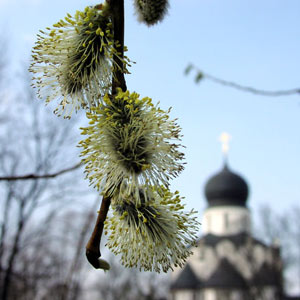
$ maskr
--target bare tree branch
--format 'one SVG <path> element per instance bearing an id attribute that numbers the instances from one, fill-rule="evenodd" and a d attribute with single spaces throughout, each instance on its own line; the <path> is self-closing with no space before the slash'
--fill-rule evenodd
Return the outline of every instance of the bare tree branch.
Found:
<path id="1" fill-rule="evenodd" d="M 79 163 L 71 167 L 64 169 L 61 170 L 54 173 L 46 174 L 40 174 L 42 175 L 35 174 L 31 174 L 16 176 L 0 176 L 0 181 L 7 181 L 26 180 L 34 180 L 41 179 L 54 178 L 63 174 L 66 173 L 73 171 L 81 166 L 81 163 Z"/>
<path id="2" fill-rule="evenodd" d="M 263 96 L 277 97 L 282 96 L 288 96 L 298 94 L 300 94 L 300 88 L 297 88 L 285 90 L 269 91 L 271 90 L 263 90 L 248 86 L 245 86 L 238 83 L 222 79 L 209 74 L 201 70 L 194 66 L 195 65 L 189 64 L 185 70 L 185 74 L 188 75 L 193 69 L 196 73 L 195 78 L 195 82 L 198 83 L 203 79 L 207 79 L 221 85 L 233 88 L 241 91 L 250 93 Z"/>

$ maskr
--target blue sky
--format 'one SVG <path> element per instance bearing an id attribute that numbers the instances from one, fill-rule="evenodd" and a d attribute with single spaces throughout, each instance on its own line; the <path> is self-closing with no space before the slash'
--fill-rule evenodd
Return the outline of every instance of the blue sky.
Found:
<path id="1" fill-rule="evenodd" d="M 257 96 L 241 92 L 206 81 L 196 85 L 191 75 L 187 77 L 182 73 L 190 61 L 203 70 L 216 76 L 258 88 L 273 90 L 299 87 L 300 19 L 300 1 L 260 0 L 245 1 L 235 0 L 173 0 L 167 17 L 162 24 L 150 28 L 137 22 L 134 15 L 132 1 L 125 0 L 126 6 L 125 44 L 129 47 L 128 56 L 136 62 L 127 78 L 128 89 L 153 98 L 154 102 L 159 101 L 162 108 L 173 107 L 172 117 L 177 119 L 183 130 L 187 167 L 179 178 L 172 182 L 172 189 L 177 189 L 186 197 L 187 207 L 202 211 L 206 204 L 203 193 L 203 189 L 206 179 L 222 167 L 222 155 L 218 138 L 222 131 L 228 131 L 233 137 L 229 154 L 229 164 L 232 169 L 244 175 L 250 185 L 251 192 L 249 206 L 255 208 L 262 204 L 268 204 L 279 211 L 288 209 L 300 201 L 300 178 L 299 174 L 300 158 L 300 140 L 299 136 L 300 120 L 300 95 L 276 98 Z M 12 64 L 14 73 L 20 63 L 28 61 L 31 47 L 39 30 L 51 25 L 67 14 L 99 2 L 80 0 L 51 1 L 41 0 L 0 0 L 0 17 L 1 31 L 6 37 L 10 51 L 8 57 Z"/>

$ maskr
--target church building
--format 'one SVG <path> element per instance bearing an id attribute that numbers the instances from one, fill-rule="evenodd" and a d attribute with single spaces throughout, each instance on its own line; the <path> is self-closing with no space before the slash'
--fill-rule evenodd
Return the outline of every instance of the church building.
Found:
<path id="1" fill-rule="evenodd" d="M 198 239 L 197 246 L 192 248 L 193 253 L 187 261 L 186 265 L 182 269 L 177 268 L 172 272 L 169 300 L 269 300 L 283 300 L 282 281 L 282 264 L 279 247 L 275 245 L 267 245 L 251 235 L 251 214 L 247 206 L 247 200 L 249 192 L 248 184 L 243 177 L 232 171 L 225 161 L 221 170 L 207 181 L 205 188 L 205 195 L 207 202 L 207 206 L 201 219 L 203 236 Z"/>

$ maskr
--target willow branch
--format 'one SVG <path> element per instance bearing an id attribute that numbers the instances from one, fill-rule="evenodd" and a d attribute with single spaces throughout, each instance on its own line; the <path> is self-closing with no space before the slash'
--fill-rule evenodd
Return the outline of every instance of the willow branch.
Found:
<path id="1" fill-rule="evenodd" d="M 112 19 L 114 34 L 114 41 L 119 45 L 115 47 L 119 54 L 113 56 L 114 64 L 114 69 L 112 79 L 112 95 L 116 95 L 116 90 L 119 86 L 124 92 L 127 89 L 124 74 L 124 65 L 123 61 L 124 53 L 124 0 L 108 0 L 112 14 Z M 111 201 L 110 197 L 104 195 L 93 232 L 86 246 L 86 256 L 89 262 L 94 268 L 99 269 L 109 269 L 109 264 L 105 261 L 99 258 L 101 257 L 100 246 L 104 225 L 110 205 Z"/>
<path id="2" fill-rule="evenodd" d="M 116 94 L 116 88 L 119 87 L 124 91 L 127 89 L 124 74 L 124 65 L 123 61 L 124 55 L 124 0 L 111 0 L 107 2 L 110 4 L 113 20 L 114 39 L 115 43 L 118 43 L 118 47 L 116 47 L 118 54 L 113 56 L 114 64 L 114 69 L 115 67 L 114 74 L 112 80 L 112 94 Z"/>
<path id="3" fill-rule="evenodd" d="M 63 174 L 73 171 L 81 166 L 81 163 L 79 163 L 69 168 L 63 169 L 54 173 L 46 174 L 40 174 L 42 175 L 34 174 L 34 173 L 25 175 L 7 176 L 0 176 L 0 181 L 7 181 L 26 180 L 34 180 L 41 179 L 54 178 Z"/>
<path id="4" fill-rule="evenodd" d="M 298 94 L 300 94 L 300 88 L 297 88 L 285 90 L 279 90 L 275 91 L 267 90 L 263 90 L 248 86 L 245 86 L 238 83 L 222 79 L 209 74 L 199 69 L 198 69 L 192 65 L 190 65 L 186 68 L 185 73 L 186 75 L 189 74 L 192 69 L 194 69 L 196 73 L 195 78 L 195 82 L 198 83 L 202 80 L 207 79 L 221 85 L 233 88 L 242 91 L 258 95 L 275 97 L 284 96 L 288 96 Z"/>
<path id="5" fill-rule="evenodd" d="M 100 244 L 104 226 L 104 222 L 106 219 L 110 204 L 110 198 L 108 197 L 103 197 L 100 208 L 97 218 L 96 223 L 91 236 L 86 246 L 86 256 L 88 260 L 93 267 L 97 269 L 101 268 L 106 269 L 104 263 L 106 263 L 102 260 L 99 260 L 99 259 L 101 255 L 100 248 Z"/>

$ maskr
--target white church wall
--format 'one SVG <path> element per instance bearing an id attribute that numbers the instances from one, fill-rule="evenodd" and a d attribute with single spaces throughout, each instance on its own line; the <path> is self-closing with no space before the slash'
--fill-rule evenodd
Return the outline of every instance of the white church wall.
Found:
<path id="1" fill-rule="evenodd" d="M 201 300 L 245 300 L 244 291 L 238 290 L 220 289 L 206 288 L 206 289 L 202 291 L 203 297 Z"/>
<path id="2" fill-rule="evenodd" d="M 226 258 L 230 260 L 236 259 L 235 258 L 236 254 L 236 250 L 234 245 L 233 245 L 231 241 L 227 240 L 220 241 L 217 245 L 216 249 L 217 253 L 220 258 Z"/>
<path id="3" fill-rule="evenodd" d="M 242 275 L 246 280 L 250 280 L 253 274 L 253 267 L 249 264 L 248 253 L 248 249 L 247 251 L 245 247 L 240 247 L 238 252 L 237 250 L 231 262 L 234 265 L 238 272 L 240 272 Z"/>
<path id="4" fill-rule="evenodd" d="M 215 292 L 216 297 L 214 298 L 217 300 L 245 300 L 248 298 L 246 297 L 245 296 L 245 291 L 238 289 L 219 289 L 215 290 Z"/>
<path id="5" fill-rule="evenodd" d="M 263 300 L 267 299 L 265 300 L 276 300 L 279 298 L 277 297 L 276 296 L 276 289 L 273 288 L 275 287 L 265 287 L 264 290 L 265 299 L 263 299 Z"/>
<path id="6" fill-rule="evenodd" d="M 168 300 L 244 300 L 248 297 L 246 297 L 246 292 L 241 290 L 216 289 L 212 288 L 206 288 L 201 290 L 192 292 L 184 291 L 179 291 L 173 292 L 173 293 L 169 298 Z M 255 299 L 258 300 L 275 300 L 275 298 L 270 298 L 275 294 L 269 293 L 268 298 L 260 299 Z"/>
<path id="7" fill-rule="evenodd" d="M 233 290 L 230 296 L 230 300 L 244 300 L 245 298 L 244 296 L 244 292 L 236 290 Z"/>
<path id="8" fill-rule="evenodd" d="M 202 280 L 205 280 L 209 278 L 212 273 L 216 268 L 218 264 L 218 260 L 216 252 L 213 248 L 199 245 L 198 247 L 194 248 L 193 249 L 194 255 L 190 256 L 188 260 L 188 262 L 190 265 L 196 276 Z"/>
<path id="9" fill-rule="evenodd" d="M 249 232 L 250 234 L 251 228 L 251 224 L 249 211 L 247 208 L 235 206 L 220 206 L 216 207 L 211 207 L 205 210 L 203 217 L 203 223 L 202 228 L 204 235 L 209 233 L 217 235 L 227 235 L 236 234 L 242 232 Z"/>
<path id="10" fill-rule="evenodd" d="M 205 288 L 207 289 L 203 290 L 203 300 L 218 300 L 217 297 L 216 290 L 214 289 Z"/>
<path id="11" fill-rule="evenodd" d="M 253 256 L 256 263 L 256 266 L 255 266 L 257 269 L 260 268 L 263 263 L 267 261 L 266 249 L 260 245 L 255 245 L 253 248 Z"/>
<path id="12" fill-rule="evenodd" d="M 168 300 L 195 300 L 194 293 L 194 291 L 186 290 L 180 290 L 173 292 L 171 298 Z"/>

